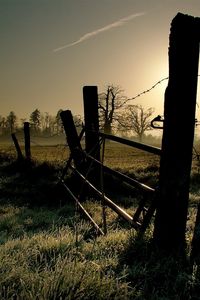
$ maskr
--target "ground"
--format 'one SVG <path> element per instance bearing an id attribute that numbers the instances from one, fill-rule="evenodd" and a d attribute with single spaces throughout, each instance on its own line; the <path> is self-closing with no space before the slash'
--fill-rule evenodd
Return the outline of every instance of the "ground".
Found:
<path id="1" fill-rule="evenodd" d="M 153 221 L 142 239 L 138 239 L 136 231 L 128 224 L 108 208 L 106 208 L 107 222 L 107 236 L 97 236 L 92 226 L 80 213 L 70 198 L 58 184 L 59 179 L 68 156 L 66 148 L 59 146 L 49 147 L 36 147 L 32 149 L 34 161 L 30 162 L 19 162 L 13 157 L 14 151 L 1 150 L 0 161 L 0 287 L 1 299 L 166 299 L 200 299 L 199 266 L 198 260 L 191 263 L 189 259 L 197 206 L 199 199 L 199 171 L 198 162 L 194 162 L 191 183 L 190 203 L 186 236 L 187 242 L 187 249 L 184 257 L 177 256 L 167 257 L 156 249 L 152 243 Z M 158 184 L 159 159 L 154 156 L 142 153 L 128 147 L 121 148 L 113 143 L 108 143 L 104 161 L 109 166 L 121 171 L 153 187 Z M 139 195 L 138 191 L 128 189 L 110 181 L 110 196 L 131 215 L 136 207 Z M 83 204 L 101 228 L 103 228 L 102 217 L 102 206 L 98 199 L 88 197 Z"/>

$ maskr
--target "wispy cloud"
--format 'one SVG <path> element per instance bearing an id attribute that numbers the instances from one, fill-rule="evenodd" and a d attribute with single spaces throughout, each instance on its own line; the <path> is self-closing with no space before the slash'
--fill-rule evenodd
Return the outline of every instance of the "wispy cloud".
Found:
<path id="1" fill-rule="evenodd" d="M 126 23 L 138 17 L 145 15 L 145 12 L 140 12 L 142 13 L 135 13 L 120 19 L 117 21 L 103 27 L 85 34 L 77 40 L 73 42 L 62 46 L 53 50 L 53 52 L 57 52 L 63 50 L 63 49 L 71 47 L 81 43 L 99 34 L 109 30 L 117 27 L 122 26 Z"/>

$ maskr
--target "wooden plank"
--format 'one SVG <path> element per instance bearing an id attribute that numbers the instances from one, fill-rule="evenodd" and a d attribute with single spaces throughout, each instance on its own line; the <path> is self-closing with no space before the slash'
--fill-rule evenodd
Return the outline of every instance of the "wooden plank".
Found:
<path id="1" fill-rule="evenodd" d="M 156 190 L 136 180 L 131 178 L 124 174 L 118 171 L 112 169 L 104 165 L 103 166 L 103 170 L 108 173 L 131 185 L 134 186 L 134 187 L 147 192 L 154 193 L 155 191 Z M 102 163 L 98 161 L 89 155 L 86 154 L 86 158 L 87 157 L 97 164 L 101 166 L 102 164 Z"/>
<path id="2" fill-rule="evenodd" d="M 17 155 L 18 160 L 19 160 L 23 159 L 23 155 L 17 139 L 15 134 L 13 133 L 12 132 L 11 136 L 14 143 L 16 149 Z"/>
<path id="3" fill-rule="evenodd" d="M 70 110 L 65 110 L 67 111 L 62 111 L 60 114 L 66 135 L 67 141 L 68 144 L 76 167 L 79 168 L 84 168 L 83 164 L 83 160 L 82 149 L 79 137 L 74 123 L 72 114 Z"/>
<path id="4" fill-rule="evenodd" d="M 161 148 L 156 147 L 149 145 L 148 145 L 131 140 L 126 139 L 116 136 L 107 134 L 100 132 L 99 131 L 99 136 L 113 141 L 118 142 L 122 144 L 137 148 L 138 149 L 154 154 L 159 155 L 161 155 Z"/>
<path id="5" fill-rule="evenodd" d="M 106 196 L 93 185 L 76 169 L 72 166 L 70 166 L 71 169 L 77 174 L 78 174 L 81 179 L 91 188 L 101 197 L 103 197 L 106 204 L 112 209 L 125 220 L 129 222 L 133 227 L 134 228 L 138 230 L 141 225 L 139 222 L 135 222 L 133 221 L 133 217 L 131 216 L 121 208 L 117 205 L 110 199 Z"/>
<path id="6" fill-rule="evenodd" d="M 72 153 L 70 153 L 70 155 L 68 159 L 67 163 L 63 170 L 62 174 L 59 179 L 59 181 L 60 183 L 63 179 L 64 181 L 64 178 L 66 174 L 73 159 Z M 83 127 L 82 129 L 78 137 L 79 137 L 79 140 L 80 142 L 84 134 L 85 130 Z"/>
<path id="7" fill-rule="evenodd" d="M 64 181 L 61 182 L 63 186 L 64 187 L 71 197 L 79 207 L 84 214 L 89 220 L 97 231 L 102 235 L 104 235 L 103 231 L 100 228 L 93 219 L 90 215 L 85 209 L 72 192 L 64 182 Z"/>

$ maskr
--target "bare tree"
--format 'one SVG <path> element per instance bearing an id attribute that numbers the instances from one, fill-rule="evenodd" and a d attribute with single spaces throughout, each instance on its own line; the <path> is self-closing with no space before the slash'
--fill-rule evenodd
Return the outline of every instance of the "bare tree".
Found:
<path id="1" fill-rule="evenodd" d="M 6 132 L 7 126 L 7 122 L 5 117 L 0 116 L 0 132 L 1 134 L 5 134 Z"/>
<path id="2" fill-rule="evenodd" d="M 130 130 L 134 132 L 137 136 L 141 142 L 145 132 L 152 129 L 151 126 L 150 121 L 151 123 L 151 117 L 154 111 L 152 107 L 145 110 L 143 106 L 141 105 L 128 105 L 123 113 L 120 117 L 119 121 L 120 125 L 120 127 L 126 130 Z"/>
<path id="3" fill-rule="evenodd" d="M 112 85 L 108 85 L 106 88 L 105 92 L 100 93 L 99 96 L 99 108 L 100 124 L 102 128 L 103 128 L 105 133 L 111 134 L 114 123 L 118 121 L 119 113 L 120 109 L 122 109 L 127 101 L 127 97 L 124 94 L 124 90 L 122 89 L 118 86 Z"/>
<path id="4" fill-rule="evenodd" d="M 50 134 L 50 136 L 53 132 L 52 124 L 53 120 L 52 122 L 53 117 L 47 112 L 46 111 L 43 115 L 42 112 L 40 116 L 40 121 L 41 129 L 43 134 Z"/>
<path id="5" fill-rule="evenodd" d="M 17 117 L 16 115 L 12 110 L 7 117 L 6 120 L 7 126 L 11 133 L 13 133 L 17 126 Z"/>
<path id="6" fill-rule="evenodd" d="M 74 123 L 78 131 L 81 131 L 79 130 L 83 127 L 82 126 L 83 121 L 81 115 L 74 115 L 73 117 Z"/>
<path id="7" fill-rule="evenodd" d="M 36 109 L 31 113 L 30 117 L 30 121 L 32 124 L 33 128 L 35 132 L 39 132 L 40 131 L 41 119 L 41 111 L 40 113 L 39 109 Z"/>
<path id="8" fill-rule="evenodd" d="M 63 133 L 63 126 L 62 121 L 60 115 L 60 113 L 64 110 L 60 109 L 59 109 L 57 113 L 55 118 L 56 126 L 56 133 L 59 134 Z"/>

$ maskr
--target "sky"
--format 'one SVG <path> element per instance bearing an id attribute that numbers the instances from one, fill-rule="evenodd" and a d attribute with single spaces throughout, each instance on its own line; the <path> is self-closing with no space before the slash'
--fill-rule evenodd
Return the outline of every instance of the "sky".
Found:
<path id="1" fill-rule="evenodd" d="M 37 108 L 42 112 L 47 112 L 54 116 L 59 109 L 70 109 L 74 115 L 78 114 L 83 115 L 82 87 L 86 85 L 98 85 L 98 92 L 102 92 L 108 84 L 118 85 L 124 90 L 124 94 L 129 98 L 133 97 L 154 85 L 158 81 L 168 76 L 168 51 L 170 24 L 172 20 L 179 11 L 196 17 L 200 16 L 200 0 L 194 0 L 0 0 L 0 38 L 1 42 L 0 53 L 0 116 L 7 116 L 11 110 L 15 112 L 19 118 L 29 118 L 30 113 Z M 163 113 L 164 93 L 168 80 L 164 80 L 151 91 L 130 102 L 130 104 L 141 104 L 144 108 L 154 107 L 155 115 Z"/>

